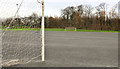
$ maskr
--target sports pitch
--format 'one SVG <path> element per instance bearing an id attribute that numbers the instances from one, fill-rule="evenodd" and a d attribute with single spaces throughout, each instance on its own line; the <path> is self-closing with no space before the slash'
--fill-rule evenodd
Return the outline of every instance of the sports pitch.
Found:
<path id="1" fill-rule="evenodd" d="M 44 62 L 32 62 L 25 64 L 21 64 L 13 65 L 13 67 L 117 67 L 118 63 L 118 33 L 113 33 L 95 32 L 74 32 L 56 31 L 46 31 L 45 34 L 45 44 L 46 50 L 45 48 L 46 56 L 46 61 Z M 33 51 L 32 48 L 33 47 L 35 48 L 34 51 L 33 53 L 37 55 L 41 54 L 40 53 L 40 50 L 37 50 L 40 48 L 41 44 L 39 38 L 40 40 L 40 35 L 37 34 L 40 32 L 35 31 L 31 31 L 27 32 L 29 39 L 26 39 L 24 35 L 25 34 L 25 31 L 16 31 L 16 34 L 12 35 L 13 37 L 7 37 L 11 34 L 13 34 L 14 33 L 7 32 L 4 38 L 6 38 L 5 42 L 9 42 L 11 38 L 16 37 L 12 40 L 14 40 L 18 39 L 19 36 L 22 35 L 19 39 L 21 39 L 23 43 L 26 41 L 27 41 L 27 43 L 28 49 L 31 48 L 28 52 L 29 52 Z M 10 49 L 17 49 L 17 51 L 24 50 L 26 47 L 21 44 L 17 47 L 13 47 Z M 23 53 L 21 56 L 22 56 L 26 55 L 24 54 L 26 52 L 22 51 Z M 38 60 L 40 60 L 40 57 L 39 57 L 35 59 Z M 12 41 L 14 42 L 13 44 L 17 43 L 18 42 Z M 3 46 L 7 48 L 7 45 L 5 45 Z M 29 54 L 28 56 L 33 55 L 34 54 Z M 10 54 L 11 53 L 7 54 L 10 55 Z M 20 58 L 19 56 L 18 58 Z"/>

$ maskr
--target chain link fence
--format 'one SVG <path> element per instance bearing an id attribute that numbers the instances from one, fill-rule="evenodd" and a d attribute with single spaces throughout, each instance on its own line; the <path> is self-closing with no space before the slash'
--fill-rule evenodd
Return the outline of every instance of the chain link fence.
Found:
<path id="1" fill-rule="evenodd" d="M 41 62 L 41 55 L 42 57 L 41 52 L 41 25 L 40 8 L 41 7 L 40 4 L 36 1 L 31 1 L 29 2 L 25 0 L 22 1 L 24 2 L 19 2 L 23 0 L 21 0 L 17 2 L 16 0 L 12 1 L 11 2 L 11 3 L 10 3 L 6 0 L 2 1 L 5 6 L 4 8 L 7 8 L 3 11 L 11 9 L 7 7 L 11 7 L 12 10 L 5 12 L 8 13 L 4 16 L 8 15 L 8 17 L 12 15 L 12 17 L 5 19 L 6 20 L 2 22 L 2 27 L 1 25 L 2 30 L 0 30 L 1 40 L 0 39 L 1 44 L 1 48 L 2 47 L 0 51 L 2 50 L 2 52 L 0 52 L 2 56 L 1 57 L 2 62 L 1 65 L 4 66 L 9 66 L 19 64 L 23 64 L 33 62 Z M 10 6 L 6 5 L 6 4 L 10 4 L 12 6 Z M 11 12 L 12 12 L 12 14 L 8 14 Z M 13 1 L 15 3 L 12 3 Z M 30 8 L 27 7 L 29 6 Z M 13 4 L 15 5 L 12 5 Z"/>

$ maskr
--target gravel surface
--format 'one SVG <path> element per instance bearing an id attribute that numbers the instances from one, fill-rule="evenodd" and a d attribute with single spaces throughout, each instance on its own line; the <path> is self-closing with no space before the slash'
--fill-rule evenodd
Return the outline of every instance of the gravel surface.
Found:
<path id="1" fill-rule="evenodd" d="M 45 36 L 46 56 L 46 61 L 44 62 L 32 62 L 25 64 L 21 64 L 13 66 L 15 67 L 117 67 L 118 65 L 118 35 L 117 33 L 113 33 L 91 32 L 66 32 L 60 31 L 62 32 L 52 31 L 48 31 L 46 32 L 45 33 L 46 38 Z M 5 35 L 3 39 L 3 53 L 4 55 L 3 60 L 5 60 L 7 56 L 14 53 L 13 50 L 14 50 L 20 53 L 20 49 L 22 54 L 21 57 L 20 57 L 17 55 L 16 54 L 17 58 L 21 58 L 23 57 L 23 56 L 27 58 L 29 56 L 32 56 L 28 58 L 34 57 L 33 53 L 37 55 L 40 53 L 40 44 L 41 46 L 40 39 L 40 32 L 34 31 L 19 31 L 15 33 L 15 34 L 13 33 L 9 31 Z M 27 54 L 28 56 L 25 55 L 26 51 L 25 49 L 28 49 L 29 54 Z M 7 43 L 11 42 L 11 40 L 13 41 L 12 44 L 8 45 L 7 46 L 6 41 Z M 9 55 L 4 54 L 4 52 L 9 52 L 7 51 L 13 51 L 7 54 Z M 16 39 L 20 39 L 20 44 L 18 41 L 17 43 Z M 15 35 L 10 36 L 12 37 L 9 37 L 10 34 L 14 34 Z M 21 35 L 23 36 L 19 38 L 17 37 Z M 40 59 L 40 57 L 38 58 L 36 58 L 36 60 Z M 8 50 L 6 51 L 6 48 L 8 48 Z M 28 34 L 29 34 L 27 37 L 26 36 Z M 30 53 L 31 51 L 32 53 L 32 54 Z M 15 39 L 12 38 L 14 37 Z M 34 53 L 33 51 L 34 48 Z M 24 35 L 25 33 L 26 35 Z M 28 38 L 29 36 L 29 40 Z M 27 41 L 27 45 L 26 43 Z M 13 57 L 12 55 L 11 57 Z"/>

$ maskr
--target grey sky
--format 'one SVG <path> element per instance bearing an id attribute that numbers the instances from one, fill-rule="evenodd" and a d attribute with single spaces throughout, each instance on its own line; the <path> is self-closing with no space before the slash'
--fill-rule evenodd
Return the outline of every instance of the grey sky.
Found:
<path id="1" fill-rule="evenodd" d="M 89 4 L 93 6 L 93 7 L 98 5 L 103 2 L 107 2 L 105 3 L 109 4 L 109 11 L 111 7 L 118 3 L 119 0 L 45 0 L 45 15 L 48 16 L 60 16 L 61 10 L 62 9 L 63 9 L 68 6 L 77 6 L 81 4 L 86 5 L 84 4 Z M 3 18 L 14 16 L 15 12 L 17 8 L 16 4 L 18 3 L 19 5 L 22 0 L 0 0 L 0 17 Z M 34 12 L 35 12 L 40 15 L 41 11 L 40 8 L 41 10 L 39 3 L 37 3 L 37 0 L 24 0 L 23 4 L 19 12 L 19 15 L 22 16 L 27 16 L 33 13 Z"/>

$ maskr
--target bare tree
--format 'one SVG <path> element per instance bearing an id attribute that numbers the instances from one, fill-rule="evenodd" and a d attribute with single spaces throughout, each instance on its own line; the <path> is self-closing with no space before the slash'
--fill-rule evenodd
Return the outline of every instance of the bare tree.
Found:
<path id="1" fill-rule="evenodd" d="M 120 0 L 118 3 L 118 14 L 120 20 Z"/>
<path id="2" fill-rule="evenodd" d="M 111 12 L 112 18 L 116 18 L 118 16 L 116 11 L 118 6 L 118 4 L 115 4 L 112 8 Z"/>
<path id="3" fill-rule="evenodd" d="M 93 7 L 90 5 L 85 5 L 84 8 L 84 14 L 88 17 L 90 17 L 92 15 Z"/>
<path id="4" fill-rule="evenodd" d="M 62 10 L 62 16 L 63 18 L 69 20 L 67 19 L 72 19 L 73 13 L 74 11 L 75 13 L 75 9 L 72 5 L 72 7 L 68 7 Z"/>
<path id="5" fill-rule="evenodd" d="M 99 16 L 104 16 L 105 18 L 107 9 L 108 4 L 103 2 L 104 3 L 102 3 L 98 6 L 96 8 L 98 14 L 99 12 Z"/>
<path id="6" fill-rule="evenodd" d="M 77 11 L 81 17 L 82 13 L 83 15 L 83 8 L 84 10 L 83 5 L 79 5 L 78 7 L 77 5 Z"/>

